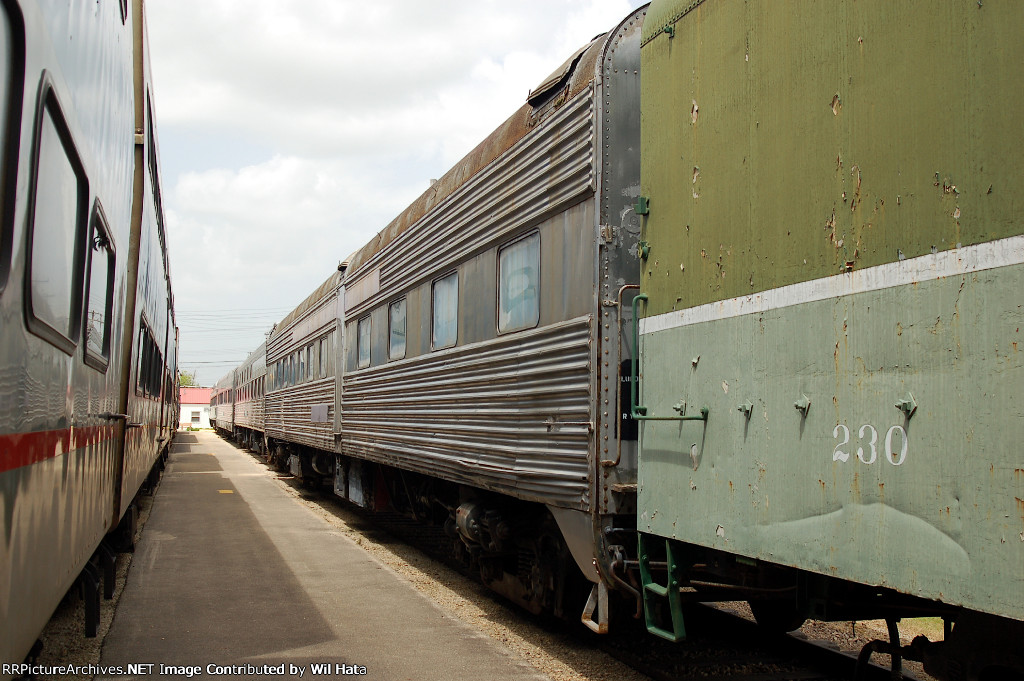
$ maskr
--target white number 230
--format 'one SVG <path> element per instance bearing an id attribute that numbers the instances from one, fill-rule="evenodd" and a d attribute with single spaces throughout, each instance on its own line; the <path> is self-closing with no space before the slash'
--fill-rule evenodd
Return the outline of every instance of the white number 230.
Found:
<path id="1" fill-rule="evenodd" d="M 899 466 L 905 462 L 908 452 L 908 437 L 904 428 L 899 425 L 894 425 L 887 430 L 884 440 L 884 451 L 886 459 L 894 466 Z M 874 426 L 865 423 L 858 431 L 859 445 L 856 449 L 856 456 L 862 462 L 869 465 L 875 463 L 878 457 L 877 449 L 878 433 Z M 845 424 L 838 424 L 833 431 L 833 437 L 841 440 L 836 446 L 833 452 L 833 461 L 846 462 L 850 459 L 852 449 L 844 449 L 851 441 L 851 430 Z M 894 450 L 894 440 L 898 436 L 899 442 L 898 452 Z"/>

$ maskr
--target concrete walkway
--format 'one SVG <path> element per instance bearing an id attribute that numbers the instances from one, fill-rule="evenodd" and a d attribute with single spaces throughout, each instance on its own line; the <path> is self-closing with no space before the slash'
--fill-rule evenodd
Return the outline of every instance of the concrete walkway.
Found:
<path id="1" fill-rule="evenodd" d="M 446 613 L 281 488 L 264 467 L 211 432 L 179 433 L 128 576 L 127 583 L 102 652 L 101 665 L 124 667 L 120 672 L 96 678 L 122 679 L 144 676 L 242 678 L 359 678 L 385 681 L 547 679 L 525 661 Z"/>

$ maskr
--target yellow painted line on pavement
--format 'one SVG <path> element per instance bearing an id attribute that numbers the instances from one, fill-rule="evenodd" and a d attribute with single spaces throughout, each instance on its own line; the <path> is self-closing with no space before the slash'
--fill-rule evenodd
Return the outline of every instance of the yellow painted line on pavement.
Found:
<path id="1" fill-rule="evenodd" d="M 217 491 L 221 494 L 233 494 L 235 490 L 227 489 L 222 489 Z"/>

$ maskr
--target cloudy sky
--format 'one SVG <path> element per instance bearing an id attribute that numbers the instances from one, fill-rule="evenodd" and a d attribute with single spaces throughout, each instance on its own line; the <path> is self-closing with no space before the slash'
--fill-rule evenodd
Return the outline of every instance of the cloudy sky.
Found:
<path id="1" fill-rule="evenodd" d="M 195 374 L 201 385 L 211 385 L 263 341 L 265 332 L 328 277 L 338 263 L 360 247 L 524 102 L 528 92 L 587 41 L 614 26 L 641 2 L 634 0 L 458 0 L 435 2 L 404 0 L 148 0 L 147 11 L 171 265 L 181 339 L 180 367 Z"/>

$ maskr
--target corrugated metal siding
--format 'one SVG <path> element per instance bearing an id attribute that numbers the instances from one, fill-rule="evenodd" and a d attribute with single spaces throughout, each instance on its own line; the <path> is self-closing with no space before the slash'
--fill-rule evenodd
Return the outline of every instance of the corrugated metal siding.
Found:
<path id="1" fill-rule="evenodd" d="M 342 452 L 346 454 L 406 468 L 447 479 L 563 507 L 585 509 L 589 506 L 588 462 L 591 439 L 590 427 L 594 377 L 591 368 L 591 315 L 544 328 L 345 375 Z"/>
<path id="2" fill-rule="evenodd" d="M 267 437 L 329 451 L 334 451 L 335 376 L 329 376 L 274 390 L 266 395 L 264 424 Z M 340 275 L 336 271 L 321 286 L 282 321 L 268 340 L 265 361 L 270 365 L 322 337 L 337 327 L 337 304 Z M 326 405 L 327 422 L 313 422 L 312 407 Z"/>
<path id="3" fill-rule="evenodd" d="M 326 378 L 283 389 L 266 396 L 266 436 L 329 451 L 334 451 L 333 423 L 335 378 L 331 376 Z M 312 422 L 312 406 L 328 404 L 327 422 Z"/>
<path id="4" fill-rule="evenodd" d="M 463 261 L 466 255 L 495 242 L 506 234 L 581 200 L 594 190 L 593 146 L 594 142 L 594 88 L 588 88 L 509 150 L 505 156 L 485 169 L 424 217 L 416 227 L 404 233 L 387 249 L 380 252 L 347 276 L 352 285 L 358 286 L 359 278 L 380 268 L 379 292 L 345 309 L 350 318 L 360 315 L 394 292 L 409 289 L 427 274 Z"/>
<path id="5" fill-rule="evenodd" d="M 235 426 L 246 428 L 262 432 L 264 429 L 264 402 L 262 398 L 243 401 L 236 403 L 235 410 Z"/>
<path id="6" fill-rule="evenodd" d="M 261 378 L 265 378 L 267 374 L 266 357 L 266 343 L 262 343 L 256 350 L 251 353 L 244 363 L 235 370 L 237 388 L 243 389 L 249 388 L 251 392 L 255 392 L 254 382 Z M 235 407 L 235 426 L 242 427 L 262 432 L 264 428 L 264 401 L 262 397 L 253 396 L 242 399 L 237 399 Z M 242 378 L 248 370 L 249 375 L 244 382 Z"/>

